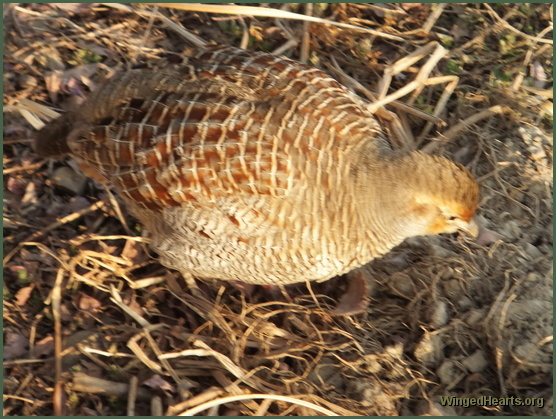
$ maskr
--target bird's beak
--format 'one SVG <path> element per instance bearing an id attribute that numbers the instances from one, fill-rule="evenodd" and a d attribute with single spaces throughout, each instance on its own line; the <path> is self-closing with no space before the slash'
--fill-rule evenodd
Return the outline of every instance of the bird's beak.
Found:
<path id="1" fill-rule="evenodd" d="M 479 227 L 474 217 L 469 222 L 464 224 L 460 226 L 460 229 L 474 238 L 478 237 L 479 231 Z"/>

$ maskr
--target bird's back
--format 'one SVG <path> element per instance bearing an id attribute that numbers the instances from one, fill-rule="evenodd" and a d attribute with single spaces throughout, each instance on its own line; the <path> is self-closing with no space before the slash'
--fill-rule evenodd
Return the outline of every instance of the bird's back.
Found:
<path id="1" fill-rule="evenodd" d="M 133 213 L 152 234 L 153 244 L 160 254 L 162 263 L 197 276 L 240 280 L 253 283 L 283 283 L 326 279 L 354 268 L 392 247 L 386 236 L 372 244 L 359 222 L 360 210 L 356 205 L 360 193 L 353 181 L 362 155 L 371 158 L 390 153 L 378 124 L 361 99 L 320 70 L 286 59 L 267 54 L 220 47 L 208 47 L 188 55 L 167 60 L 154 69 L 138 69 L 118 74 L 91 95 L 80 109 L 61 118 L 38 136 L 37 149 L 42 155 L 69 152 L 89 175 L 114 185 Z"/>

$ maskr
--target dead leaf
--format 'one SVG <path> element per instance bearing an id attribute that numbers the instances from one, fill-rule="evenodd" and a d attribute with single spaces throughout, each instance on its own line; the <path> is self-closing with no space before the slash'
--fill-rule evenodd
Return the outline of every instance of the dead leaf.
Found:
<path id="1" fill-rule="evenodd" d="M 32 285 L 25 287 L 22 288 L 17 291 L 15 295 L 15 304 L 20 307 L 25 305 L 30 297 L 34 287 L 33 283 Z"/>
<path id="2" fill-rule="evenodd" d="M 91 312 L 97 312 L 102 305 L 100 301 L 96 299 L 95 298 L 85 294 L 81 294 L 79 298 L 78 304 L 78 308 L 84 311 Z"/>
<path id="3" fill-rule="evenodd" d="M 160 375 L 156 374 L 150 378 L 143 382 L 142 384 L 150 387 L 154 389 L 161 389 L 166 391 L 175 392 L 175 388 L 169 383 L 165 380 L 160 376 Z"/>
<path id="4" fill-rule="evenodd" d="M 28 182 L 24 180 L 19 178 L 9 177 L 6 186 L 8 190 L 9 191 L 15 195 L 20 196 L 24 195 L 26 186 Z"/>
<path id="5" fill-rule="evenodd" d="M 408 11 L 412 9 L 419 8 L 427 7 L 429 5 L 424 5 L 421 3 L 401 3 L 400 6 L 403 10 Z"/>
<path id="6" fill-rule="evenodd" d="M 450 33 L 454 38 L 457 42 L 458 41 L 463 38 L 471 38 L 471 31 L 466 27 L 464 22 L 461 23 L 463 24 L 454 24 Z"/>
<path id="7" fill-rule="evenodd" d="M 348 280 L 348 291 L 341 297 L 340 301 L 333 311 L 333 314 L 347 316 L 365 312 L 368 306 L 370 289 L 363 273 L 360 269 L 349 273 L 345 276 Z"/>
<path id="8" fill-rule="evenodd" d="M 67 166 L 61 166 L 53 171 L 51 176 L 51 180 L 53 184 L 74 195 L 81 195 L 85 188 L 87 182 L 87 178 L 80 172 L 76 172 L 71 168 Z"/>
<path id="9" fill-rule="evenodd" d="M 18 333 L 8 331 L 5 335 L 4 346 L 4 350 L 3 354 L 5 360 L 21 359 L 27 354 L 27 350 L 29 343 L 28 339 Z"/>
<path id="10" fill-rule="evenodd" d="M 65 321 L 70 321 L 75 318 L 74 317 L 68 308 L 66 304 L 61 304 L 60 309 L 60 315 L 62 320 Z"/>
<path id="11" fill-rule="evenodd" d="M 58 95 L 61 90 L 62 80 L 62 76 L 63 72 L 60 70 L 55 70 L 48 73 L 45 77 L 45 82 L 48 93 L 52 103 L 57 103 Z"/>
<path id="12" fill-rule="evenodd" d="M 139 242 L 132 240 L 127 240 L 121 253 L 121 257 L 130 261 L 135 265 L 140 265 L 149 260 L 149 258 L 143 250 L 143 246 Z"/>
<path id="13" fill-rule="evenodd" d="M 547 79 L 547 76 L 545 71 L 543 67 L 538 61 L 534 61 L 531 65 L 530 70 L 531 77 L 534 79 L 534 83 L 535 87 L 541 89 L 545 87 Z"/>
<path id="14" fill-rule="evenodd" d="M 140 316 L 144 316 L 146 314 L 145 313 L 141 305 L 137 302 L 136 297 L 135 291 L 131 289 L 127 289 L 124 293 L 122 297 L 124 303 L 132 310 Z"/>
<path id="15" fill-rule="evenodd" d="M 480 227 L 479 234 L 475 240 L 476 243 L 482 246 L 487 246 L 499 240 L 503 240 L 505 237 L 501 234 L 489 229 L 485 227 Z"/>
<path id="16" fill-rule="evenodd" d="M 15 278 L 17 279 L 17 283 L 21 285 L 25 285 L 29 283 L 30 282 L 28 273 L 26 268 L 22 265 L 12 265 L 14 266 L 9 266 L 7 269 L 14 274 Z"/>
<path id="17" fill-rule="evenodd" d="M 70 77 L 63 87 L 63 90 L 73 96 L 77 96 L 81 98 L 85 98 L 86 96 L 83 89 L 83 85 L 80 81 L 73 77 Z"/>
<path id="18" fill-rule="evenodd" d="M 39 358 L 42 356 L 48 356 L 54 353 L 54 339 L 52 335 L 48 335 L 36 343 L 32 351 L 31 356 L 35 358 Z"/>
<path id="19" fill-rule="evenodd" d="M 38 202 L 37 195 L 37 190 L 35 185 L 33 182 L 29 182 L 26 187 L 25 189 L 25 193 L 21 200 L 22 203 L 30 203 L 35 204 Z"/>

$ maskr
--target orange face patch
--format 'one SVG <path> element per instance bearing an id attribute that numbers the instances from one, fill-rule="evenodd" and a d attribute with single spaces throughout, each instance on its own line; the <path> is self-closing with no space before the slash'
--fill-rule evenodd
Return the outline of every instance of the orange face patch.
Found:
<path id="1" fill-rule="evenodd" d="M 448 230 L 447 228 L 448 226 L 444 217 L 440 216 L 437 216 L 429 225 L 426 232 L 428 234 L 439 234 L 447 232 Z"/>

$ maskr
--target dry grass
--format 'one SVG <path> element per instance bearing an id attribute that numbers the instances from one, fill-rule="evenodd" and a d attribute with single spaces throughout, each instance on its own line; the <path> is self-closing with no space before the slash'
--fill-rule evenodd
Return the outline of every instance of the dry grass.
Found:
<path id="1" fill-rule="evenodd" d="M 314 16 L 311 23 L 285 18 L 212 14 L 145 5 L 88 5 L 10 4 L 4 10 L 4 116 L 4 415 L 62 415 L 186 414 L 223 415 L 413 415 L 417 414 L 502 415 L 547 415 L 552 413 L 552 117 L 552 40 L 547 38 L 552 20 L 550 5 L 412 4 L 346 4 L 280 5 L 285 11 Z M 40 161 L 32 151 L 31 140 L 41 120 L 28 115 L 35 113 L 45 121 L 54 115 L 32 103 L 48 105 L 62 111 L 75 107 L 105 76 L 205 41 L 283 54 L 322 67 L 369 100 L 396 147 L 419 148 L 448 155 L 468 166 L 481 182 L 481 216 L 487 234 L 477 243 L 461 237 L 413 238 L 366 268 L 374 279 L 371 304 L 365 315 L 335 317 L 331 311 L 346 286 L 340 277 L 322 284 L 300 285 L 269 294 L 260 289 L 245 294 L 221 282 L 184 282 L 180 276 L 157 264 L 137 223 L 107 188 L 72 175 L 80 185 L 61 188 L 51 179 L 72 161 Z M 540 398 L 544 405 L 520 406 L 514 405 L 453 407 L 441 406 L 441 396 Z M 318 24 L 317 19 L 329 19 L 340 25 Z M 348 24 L 367 28 L 353 31 Z"/>

